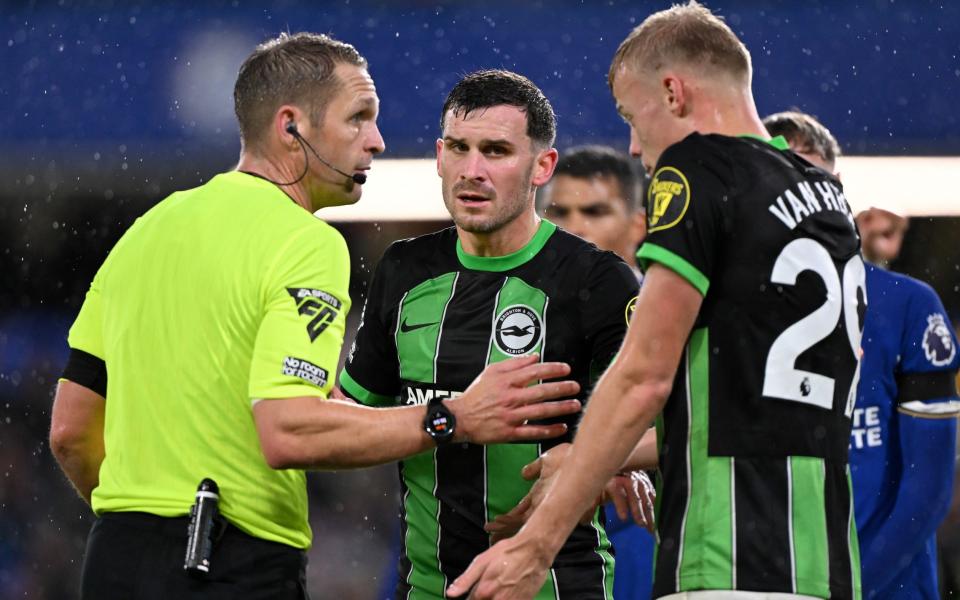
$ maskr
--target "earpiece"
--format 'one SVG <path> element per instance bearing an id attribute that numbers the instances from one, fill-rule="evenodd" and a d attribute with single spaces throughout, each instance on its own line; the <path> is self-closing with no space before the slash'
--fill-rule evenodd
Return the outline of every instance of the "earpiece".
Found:
<path id="1" fill-rule="evenodd" d="M 343 171 L 333 165 L 319 155 L 309 142 L 301 136 L 295 121 L 289 121 L 285 126 L 285 131 L 289 134 L 294 136 L 304 150 L 304 154 L 306 158 L 306 151 L 308 148 L 320 162 L 332 170 L 357 184 L 363 185 L 367 179 L 366 174 L 360 173 L 349 174 Z M 306 173 L 306 163 L 303 175 L 295 181 L 288 184 L 277 184 L 280 185 L 291 185 L 301 179 Z"/>

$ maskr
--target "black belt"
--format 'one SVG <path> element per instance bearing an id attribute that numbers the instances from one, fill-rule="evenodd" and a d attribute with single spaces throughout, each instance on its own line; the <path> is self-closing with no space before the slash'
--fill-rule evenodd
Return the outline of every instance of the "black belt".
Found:
<path id="1" fill-rule="evenodd" d="M 167 536 L 174 536 L 183 538 L 186 534 L 189 523 L 189 516 L 175 517 L 162 517 L 151 513 L 139 512 L 107 512 L 100 515 L 99 519 L 108 522 L 120 524 L 129 527 L 161 534 Z"/>
<path id="2" fill-rule="evenodd" d="M 103 512 L 98 518 L 102 521 L 121 525 L 125 527 L 147 531 L 182 540 L 186 539 L 189 523 L 189 516 L 175 517 L 163 517 L 149 513 L 132 511 L 128 512 L 115 512 Z M 226 519 L 222 519 L 224 527 L 219 537 L 221 540 L 226 537 L 235 539 L 240 538 L 249 543 L 269 545 L 281 550 L 306 556 L 306 551 L 282 543 L 266 540 L 253 536 L 242 531 Z"/>

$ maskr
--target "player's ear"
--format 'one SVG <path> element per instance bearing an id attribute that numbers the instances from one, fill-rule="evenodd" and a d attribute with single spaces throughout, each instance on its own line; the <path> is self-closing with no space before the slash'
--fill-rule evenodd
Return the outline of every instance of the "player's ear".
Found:
<path id="1" fill-rule="evenodd" d="M 685 115 L 688 101 L 688 91 L 685 86 L 683 80 L 673 74 L 668 73 L 662 78 L 663 97 L 668 111 L 675 116 L 680 117 Z"/>
<path id="2" fill-rule="evenodd" d="M 531 180 L 531 184 L 538 187 L 547 183 L 551 178 L 558 161 L 558 151 L 554 148 L 549 148 L 538 153 L 534 170 Z"/>
<path id="3" fill-rule="evenodd" d="M 442 177 L 441 168 L 440 164 L 443 148 L 443 140 L 438 138 L 436 141 L 436 156 L 437 174 Z"/>
<path id="4" fill-rule="evenodd" d="M 642 244 L 647 234 L 647 223 L 646 212 L 642 210 L 639 210 L 634 212 L 631 218 L 629 231 L 633 245 L 638 246 Z"/>

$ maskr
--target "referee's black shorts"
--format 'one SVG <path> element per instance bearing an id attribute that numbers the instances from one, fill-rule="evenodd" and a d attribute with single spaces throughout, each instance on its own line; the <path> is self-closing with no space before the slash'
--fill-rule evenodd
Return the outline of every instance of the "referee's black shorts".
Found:
<path id="1" fill-rule="evenodd" d="M 103 514 L 93 525 L 88 540 L 82 573 L 81 600 L 98 600 L 245 599 L 308 600 L 305 581 L 306 553 L 292 547 L 256 538 L 244 533 L 232 525 L 228 525 L 213 550 L 210 572 L 202 580 L 192 577 L 183 571 L 188 523 L 188 518 L 165 518 L 146 513 L 121 512 Z"/>

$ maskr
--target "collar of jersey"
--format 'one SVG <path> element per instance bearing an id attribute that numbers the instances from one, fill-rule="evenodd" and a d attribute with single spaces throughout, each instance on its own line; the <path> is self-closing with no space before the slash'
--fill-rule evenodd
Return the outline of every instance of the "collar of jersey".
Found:
<path id="1" fill-rule="evenodd" d="M 789 150 L 789 144 L 783 135 L 779 135 L 773 138 L 766 138 L 753 134 L 742 134 L 737 137 L 746 138 L 750 138 L 758 140 L 768 144 L 779 150 Z"/>
<path id="2" fill-rule="evenodd" d="M 459 261 L 464 267 L 474 270 L 500 272 L 511 270 L 524 264 L 533 258 L 540 252 L 556 229 L 556 225 L 546 219 L 542 219 L 537 231 L 531 240 L 520 249 L 508 255 L 491 257 L 482 257 L 469 254 L 463 249 L 459 237 L 456 243 L 456 250 Z"/>
<path id="3" fill-rule="evenodd" d="M 241 171 L 230 171 L 217 175 L 217 177 L 222 177 L 234 180 L 249 185 L 253 185 L 264 190 L 271 190 L 275 195 L 279 195 L 296 204 L 296 201 L 281 188 L 271 181 L 258 174 Z"/>

